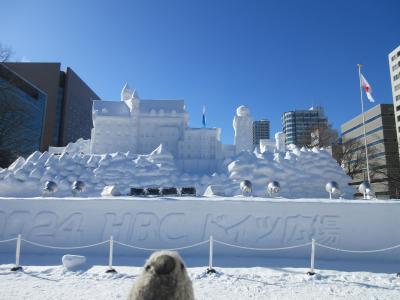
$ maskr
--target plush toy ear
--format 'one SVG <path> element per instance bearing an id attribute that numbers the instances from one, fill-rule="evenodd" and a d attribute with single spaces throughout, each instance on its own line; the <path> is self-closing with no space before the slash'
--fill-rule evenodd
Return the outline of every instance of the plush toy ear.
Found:
<path id="1" fill-rule="evenodd" d="M 149 271 L 150 269 L 150 265 L 147 265 L 145 268 L 146 271 Z"/>

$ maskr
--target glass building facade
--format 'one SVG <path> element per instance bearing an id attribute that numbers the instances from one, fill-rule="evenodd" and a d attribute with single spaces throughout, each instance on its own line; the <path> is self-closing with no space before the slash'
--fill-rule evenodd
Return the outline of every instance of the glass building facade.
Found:
<path id="1" fill-rule="evenodd" d="M 36 150 L 40 150 L 42 143 L 47 95 L 43 92 L 2 65 L 0 65 L 0 157 L 0 167 L 6 167 L 20 156 L 26 157 Z"/>
<path id="2" fill-rule="evenodd" d="M 58 93 L 56 101 L 55 120 L 55 126 L 53 130 L 52 137 L 52 145 L 58 146 L 60 143 L 61 132 L 62 116 L 62 110 L 64 93 L 64 89 L 63 87 L 59 87 Z"/>
<path id="3" fill-rule="evenodd" d="M 253 145 L 259 145 L 260 143 L 260 139 L 270 139 L 270 124 L 269 120 L 265 119 L 257 121 L 255 121 L 253 123 Z"/>
<path id="4" fill-rule="evenodd" d="M 286 135 L 286 145 L 293 144 L 300 146 L 307 146 L 311 144 L 311 131 L 317 128 L 328 127 L 328 122 L 321 107 L 313 107 L 308 110 L 298 110 L 286 112 L 282 115 L 282 123 L 283 131 Z"/>

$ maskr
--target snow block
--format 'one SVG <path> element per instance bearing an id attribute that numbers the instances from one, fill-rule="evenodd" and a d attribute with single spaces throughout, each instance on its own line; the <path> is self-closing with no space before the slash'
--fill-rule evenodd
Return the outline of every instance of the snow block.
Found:
<path id="1" fill-rule="evenodd" d="M 225 188 L 223 186 L 219 185 L 209 185 L 204 193 L 204 196 L 208 197 L 217 196 L 225 196 Z"/>
<path id="2" fill-rule="evenodd" d="M 68 270 L 75 270 L 83 266 L 86 262 L 86 258 L 85 256 L 77 255 L 73 255 L 67 254 L 62 257 L 62 263 L 65 269 L 66 268 Z"/>
<path id="3" fill-rule="evenodd" d="M 101 191 L 101 196 L 105 197 L 108 196 L 120 196 L 121 194 L 118 189 L 113 185 L 109 185 L 111 186 L 105 186 L 102 192 Z"/>

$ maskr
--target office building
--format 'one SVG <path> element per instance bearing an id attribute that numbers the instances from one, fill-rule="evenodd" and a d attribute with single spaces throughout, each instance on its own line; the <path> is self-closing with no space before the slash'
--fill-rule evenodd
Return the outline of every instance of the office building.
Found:
<path id="1" fill-rule="evenodd" d="M 14 160 L 20 156 L 27 156 L 41 147 L 43 140 L 45 113 L 47 102 L 47 95 L 43 91 L 20 76 L 2 64 L 0 64 L 0 167 L 8 167 Z"/>
<path id="2" fill-rule="evenodd" d="M 400 175 L 399 156 L 394 115 L 393 104 L 379 104 L 365 112 L 365 125 L 371 183 L 372 188 L 378 198 L 397 198 L 400 191 Z M 345 123 L 341 127 L 344 158 L 344 166 L 346 173 L 352 177 L 352 184 L 355 188 L 362 182 L 368 179 L 366 167 L 365 150 L 363 130 L 362 116 L 361 114 Z M 355 195 L 362 197 L 359 193 Z"/>
<path id="3" fill-rule="evenodd" d="M 283 131 L 286 136 L 286 145 L 293 144 L 300 146 L 310 146 L 311 142 L 311 133 L 317 129 L 325 128 L 329 128 L 327 119 L 324 114 L 322 107 L 312 107 L 308 110 L 296 110 L 283 113 L 282 118 L 282 123 Z"/>
<path id="4" fill-rule="evenodd" d="M 36 87 L 45 93 L 47 97 L 43 134 L 40 150 L 47 150 L 49 146 L 63 146 L 80 138 L 89 139 L 92 126 L 92 100 L 100 98 L 69 66 L 65 71 L 61 70 L 61 63 L 36 63 L 14 62 L 8 62 L 3 64 L 26 82 Z"/>
<path id="5" fill-rule="evenodd" d="M 396 127 L 397 139 L 399 146 L 400 144 L 400 46 L 399 46 L 389 54 L 389 59 L 390 75 L 392 91 L 395 116 Z"/>
<path id="6" fill-rule="evenodd" d="M 265 119 L 261 119 L 263 120 L 254 121 L 253 124 L 253 145 L 260 145 L 260 141 L 261 139 L 266 140 L 270 139 L 270 124 L 269 120 Z"/>

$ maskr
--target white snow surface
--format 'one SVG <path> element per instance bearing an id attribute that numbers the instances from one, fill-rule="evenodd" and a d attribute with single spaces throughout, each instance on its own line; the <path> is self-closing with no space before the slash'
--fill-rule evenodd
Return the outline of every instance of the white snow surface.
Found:
<path id="1" fill-rule="evenodd" d="M 9 168 L 0 170 L 0 196 L 7 197 L 37 197 L 43 194 L 42 190 L 46 181 L 54 181 L 58 186 L 58 191 L 53 196 L 62 197 L 71 196 L 71 185 L 74 181 L 79 180 L 85 182 L 86 190 L 80 195 L 84 197 L 99 196 L 105 186 L 113 186 L 123 194 L 128 194 L 130 187 L 169 186 L 195 186 L 199 195 L 203 195 L 209 185 L 220 187 L 216 189 L 220 194 L 213 194 L 208 196 L 233 196 L 241 194 L 239 186 L 241 181 L 249 179 L 252 183 L 254 196 L 265 196 L 268 182 L 273 181 L 279 181 L 281 189 L 279 196 L 289 198 L 315 198 L 326 197 L 325 184 L 330 181 L 337 181 L 342 193 L 347 198 L 351 198 L 354 190 L 347 185 L 351 180 L 326 150 L 322 149 L 299 149 L 294 147 L 285 153 L 267 151 L 263 153 L 257 151 L 253 153 L 244 151 L 233 157 L 224 161 L 220 168 L 220 172 L 212 174 L 187 174 L 180 171 L 173 156 L 161 145 L 148 155 L 142 155 L 120 152 L 101 155 L 91 155 L 73 151 L 74 147 L 65 147 L 72 152 L 65 151 L 60 155 L 54 154 L 35 152 L 26 159 L 19 157 Z"/>
<path id="2" fill-rule="evenodd" d="M 398 299 L 400 292 L 400 281 L 394 272 L 394 266 L 386 265 L 376 266 L 368 263 L 355 265 L 351 263 L 328 262 L 324 263 L 323 268 L 316 270 L 317 274 L 312 277 L 305 274 L 308 270 L 306 261 L 290 261 L 280 260 L 251 262 L 249 266 L 245 266 L 246 262 L 241 261 L 242 267 L 216 267 L 217 273 L 212 275 L 205 274 L 206 266 L 189 258 L 186 262 L 188 266 L 188 272 L 193 284 L 196 299 L 228 299 L 232 300 L 253 299 L 295 299 L 299 300 L 326 299 Z M 73 272 L 66 270 L 59 265 L 25 266 L 22 272 L 10 272 L 12 265 L 0 264 L 0 299 L 4 300 L 23 299 L 35 300 L 56 299 L 60 300 L 81 299 L 89 300 L 112 299 L 126 299 L 132 285 L 140 273 L 145 258 L 136 258 L 132 266 L 114 266 L 118 273 L 114 274 L 105 274 L 107 267 L 103 265 L 92 265 L 85 269 Z M 234 258 L 224 258 L 218 261 L 225 264 L 238 265 L 238 260 Z"/>

